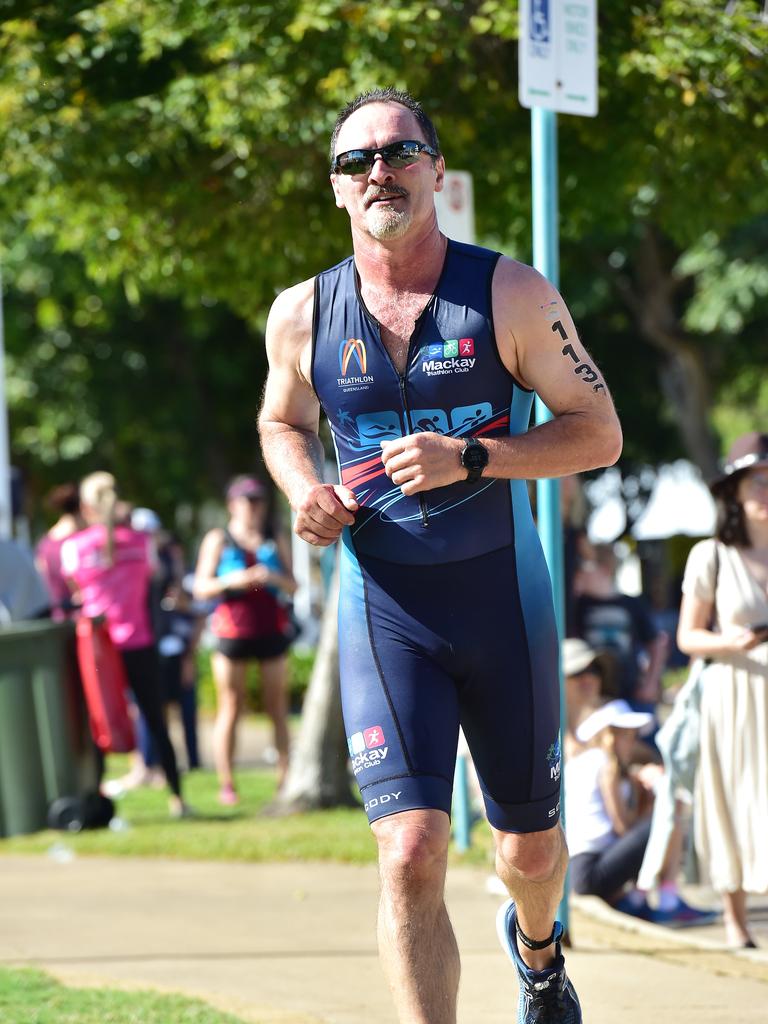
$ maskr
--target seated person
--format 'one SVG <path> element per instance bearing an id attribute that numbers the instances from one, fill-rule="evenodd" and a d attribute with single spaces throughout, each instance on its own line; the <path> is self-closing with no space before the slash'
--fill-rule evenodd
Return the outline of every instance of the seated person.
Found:
<path id="1" fill-rule="evenodd" d="M 565 764 L 566 823 L 573 891 L 579 894 L 597 895 L 617 909 L 644 919 L 677 926 L 708 923 L 716 915 L 689 907 L 679 895 L 676 880 L 679 868 L 679 844 L 670 843 L 670 852 L 662 876 L 658 909 L 651 909 L 646 894 L 635 885 L 650 834 L 654 784 L 663 768 L 655 764 L 636 765 L 632 759 L 638 734 L 652 726 L 652 713 L 633 711 L 627 702 L 619 699 L 610 701 L 591 713 L 575 730 L 575 739 L 586 747 Z"/>

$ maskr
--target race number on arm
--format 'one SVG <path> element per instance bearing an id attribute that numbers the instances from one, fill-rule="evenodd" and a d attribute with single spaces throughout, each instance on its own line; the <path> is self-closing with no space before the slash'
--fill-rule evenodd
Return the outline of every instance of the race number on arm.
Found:
<path id="1" fill-rule="evenodd" d="M 565 475 L 612 464 L 621 452 L 621 429 L 606 383 L 598 367 L 580 340 L 568 308 L 557 290 L 541 275 L 529 266 L 501 257 L 495 273 L 493 287 L 494 324 L 501 358 L 509 371 L 522 386 L 536 392 L 552 413 L 554 419 L 531 430 L 491 453 L 491 464 L 485 475 L 492 476 L 539 478 Z"/>

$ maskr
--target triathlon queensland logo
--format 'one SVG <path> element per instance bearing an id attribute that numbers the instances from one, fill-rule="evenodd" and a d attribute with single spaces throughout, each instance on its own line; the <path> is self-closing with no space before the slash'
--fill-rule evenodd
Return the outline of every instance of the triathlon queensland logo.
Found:
<path id="1" fill-rule="evenodd" d="M 365 343 L 362 339 L 349 338 L 340 342 L 339 347 L 339 365 L 340 375 L 337 379 L 337 384 L 344 391 L 366 390 L 374 381 L 373 375 L 367 372 L 367 353 Z"/>
<path id="2" fill-rule="evenodd" d="M 475 342 L 473 338 L 463 338 L 446 340 L 424 346 L 422 350 L 422 371 L 428 376 L 433 376 L 457 373 L 467 373 L 473 368 L 476 362 L 475 351 Z"/>

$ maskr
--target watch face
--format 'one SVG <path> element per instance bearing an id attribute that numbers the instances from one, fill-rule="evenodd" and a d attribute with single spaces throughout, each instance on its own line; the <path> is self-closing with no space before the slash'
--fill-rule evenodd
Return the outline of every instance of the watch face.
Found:
<path id="1" fill-rule="evenodd" d="M 484 453 L 482 450 L 472 445 L 465 453 L 463 461 L 466 468 L 471 469 L 476 469 L 481 468 L 485 465 L 485 461 L 483 457 Z"/>
<path id="2" fill-rule="evenodd" d="M 464 467 L 470 470 L 481 469 L 487 465 L 488 461 L 488 453 L 486 448 L 480 443 L 469 443 L 462 452 L 461 460 Z"/>

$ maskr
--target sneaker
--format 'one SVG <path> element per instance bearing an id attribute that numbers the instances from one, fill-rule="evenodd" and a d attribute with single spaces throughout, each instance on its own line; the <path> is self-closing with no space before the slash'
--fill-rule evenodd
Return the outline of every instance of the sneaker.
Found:
<path id="1" fill-rule="evenodd" d="M 517 1024 L 581 1024 L 582 1016 L 579 1001 L 572 984 L 567 976 L 560 945 L 562 927 L 558 921 L 555 925 L 555 963 L 542 971 L 534 971 L 525 964 L 519 952 L 516 931 L 516 917 L 514 901 L 510 899 L 500 906 L 497 916 L 497 931 L 501 945 L 514 964 L 518 975 L 520 990 Z"/>
<path id="2" fill-rule="evenodd" d="M 219 803 L 225 806 L 236 806 L 239 802 L 239 797 L 235 789 L 230 783 L 221 787 L 219 794 Z"/>
<path id="3" fill-rule="evenodd" d="M 652 911 L 650 920 L 654 923 L 674 928 L 701 926 L 713 923 L 719 916 L 718 911 L 708 910 L 700 910 L 689 905 L 682 899 L 678 897 L 676 904 L 673 908 L 666 910 L 657 909 Z"/>
<path id="4" fill-rule="evenodd" d="M 625 914 L 638 918 L 645 921 L 653 921 L 655 913 L 645 900 L 638 902 L 631 899 L 627 896 L 624 896 L 611 905 L 613 909 Z"/>

